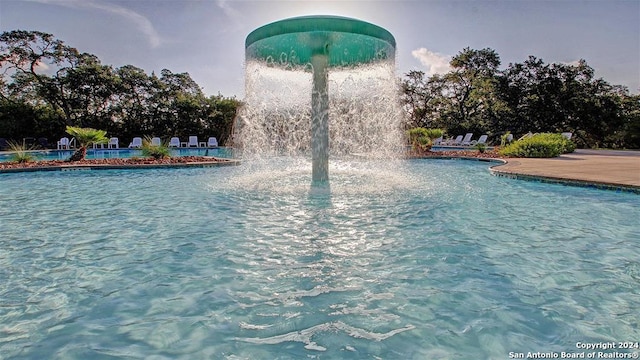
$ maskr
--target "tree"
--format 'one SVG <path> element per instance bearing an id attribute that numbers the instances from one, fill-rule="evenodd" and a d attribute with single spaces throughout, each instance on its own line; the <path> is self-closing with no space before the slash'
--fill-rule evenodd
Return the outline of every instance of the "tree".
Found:
<path id="1" fill-rule="evenodd" d="M 174 73 L 164 68 L 158 76 L 152 72 L 149 76 L 143 70 L 130 65 L 117 68 L 101 64 L 99 59 L 94 55 L 83 53 L 46 33 L 35 31 L 16 30 L 0 34 L 0 130 L 0 137 L 17 138 L 32 136 L 60 136 L 65 133 L 66 126 L 102 129 L 124 138 L 144 135 L 185 136 L 191 135 L 216 136 L 222 144 L 230 136 L 233 119 L 241 102 L 220 96 L 206 97 L 197 83 L 186 73 Z"/>
<path id="2" fill-rule="evenodd" d="M 496 111 L 502 105 L 495 95 L 496 77 L 500 63 L 500 58 L 494 50 L 487 48 L 480 50 L 465 48 L 451 60 L 450 64 L 453 70 L 443 76 L 446 82 L 444 93 L 446 100 L 443 115 L 446 127 L 456 133 L 469 132 L 475 132 L 488 133 L 496 119 Z"/>
<path id="3" fill-rule="evenodd" d="M 613 85 L 595 77 L 595 71 L 583 60 L 573 64 L 553 63 L 549 65 L 532 55 L 522 63 L 511 63 L 505 70 L 499 71 L 500 57 L 491 49 L 476 50 L 465 48 L 450 61 L 452 70 L 446 74 L 427 77 L 421 71 L 410 71 L 402 82 L 403 101 L 413 126 L 445 128 L 450 135 L 468 132 L 496 135 L 505 133 L 522 134 L 530 132 L 572 132 L 578 145 L 586 147 L 639 147 L 640 103 L 637 96 L 631 96 L 625 87 Z"/>
<path id="4" fill-rule="evenodd" d="M 594 79 L 594 71 L 583 59 L 576 64 L 546 64 L 532 55 L 523 63 L 510 64 L 508 68 L 499 75 L 498 95 L 506 105 L 507 110 L 501 114 L 500 127 L 515 133 L 536 132 L 573 132 L 575 141 L 581 146 L 590 147 L 599 147 L 604 146 L 615 147 L 624 146 L 621 141 L 612 141 L 610 135 L 616 133 L 625 124 L 625 115 L 621 110 L 622 99 L 629 93 L 625 88 L 611 85 L 601 79 Z"/>

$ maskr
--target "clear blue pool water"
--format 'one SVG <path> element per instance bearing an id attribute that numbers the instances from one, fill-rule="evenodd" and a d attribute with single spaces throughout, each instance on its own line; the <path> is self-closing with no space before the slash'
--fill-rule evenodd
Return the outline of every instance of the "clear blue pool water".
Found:
<path id="1" fill-rule="evenodd" d="M 172 156 L 210 156 L 226 158 L 233 158 L 233 149 L 222 147 L 220 148 L 172 148 L 171 151 Z M 142 151 L 138 149 L 88 149 L 86 159 L 93 159 L 120 158 L 142 157 Z M 34 151 L 30 153 L 38 160 L 66 160 L 73 154 L 74 150 L 48 150 L 46 151 Z M 5 161 L 12 161 L 12 153 L 0 153 L 0 162 Z"/>
<path id="2" fill-rule="evenodd" d="M 392 171 L 358 164 L 332 163 L 330 191 L 309 188 L 310 167 L 276 159 L 267 171 L 250 172 L 251 164 L 221 168 L 0 174 L 0 358 L 14 359 L 509 359 L 509 352 L 579 352 L 576 342 L 640 341 L 640 195 L 516 180 L 490 176 L 487 163 L 456 160 L 416 160 L 394 165 Z"/>

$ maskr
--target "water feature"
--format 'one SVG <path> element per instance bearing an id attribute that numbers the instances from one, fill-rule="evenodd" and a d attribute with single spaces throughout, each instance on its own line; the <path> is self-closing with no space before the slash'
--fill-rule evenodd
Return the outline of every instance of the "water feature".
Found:
<path id="1" fill-rule="evenodd" d="M 354 19 L 331 16 L 308 16 L 288 19 L 272 23 L 257 29 L 248 35 L 246 41 L 246 107 L 242 110 L 236 133 L 236 147 L 242 147 L 246 156 L 298 155 L 311 152 L 312 183 L 328 182 L 329 177 L 329 155 L 337 159 L 354 154 L 375 158 L 397 157 L 402 141 L 402 116 L 400 111 L 394 70 L 395 40 L 389 32 L 375 25 Z"/>
<path id="2" fill-rule="evenodd" d="M 270 172 L 248 174 L 243 166 L 225 168 L 0 174 L 0 354 L 3 359 L 167 358 L 176 359 L 294 359 L 309 358 L 372 359 L 507 359 L 509 352 L 545 352 L 576 351 L 575 342 L 621 341 L 639 339 L 640 231 L 640 196 L 633 194 L 530 182 L 490 176 L 486 163 L 456 160 L 410 160 L 398 175 L 380 173 L 368 162 L 336 161 L 332 166 L 331 192 L 312 192 L 307 169 L 299 166 L 296 159 L 281 157 L 270 160 Z"/>

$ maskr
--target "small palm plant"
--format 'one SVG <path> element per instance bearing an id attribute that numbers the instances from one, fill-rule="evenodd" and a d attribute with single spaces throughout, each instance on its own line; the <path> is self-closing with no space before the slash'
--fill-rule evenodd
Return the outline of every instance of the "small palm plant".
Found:
<path id="1" fill-rule="evenodd" d="M 65 132 L 72 136 L 77 140 L 80 147 L 74 153 L 67 161 L 71 162 L 84 160 L 86 156 L 86 152 L 88 147 L 94 144 L 103 144 L 108 142 L 106 135 L 106 131 L 89 128 L 84 128 L 69 126 L 68 125 Z"/>
<path id="2" fill-rule="evenodd" d="M 35 160 L 34 156 L 27 150 L 33 150 L 33 148 L 28 148 L 22 144 L 16 143 L 18 142 L 8 141 L 9 149 L 13 153 L 11 156 L 11 160 L 15 161 L 19 163 L 27 163 Z"/>
<path id="3" fill-rule="evenodd" d="M 153 144 L 151 137 L 146 136 L 143 140 L 142 147 L 142 152 L 144 156 L 152 157 L 156 159 L 170 158 L 170 150 L 167 144 L 161 141 L 159 144 Z"/>

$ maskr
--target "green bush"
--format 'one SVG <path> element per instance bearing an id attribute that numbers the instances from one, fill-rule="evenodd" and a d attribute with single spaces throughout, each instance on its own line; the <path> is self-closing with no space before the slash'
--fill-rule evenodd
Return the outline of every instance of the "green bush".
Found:
<path id="1" fill-rule="evenodd" d="M 443 136 L 444 131 L 440 129 L 428 129 L 419 127 L 408 130 L 408 135 L 410 143 L 415 151 L 419 149 L 424 150 L 430 147 L 433 140 Z"/>
<path id="2" fill-rule="evenodd" d="M 508 130 L 506 133 L 501 136 L 501 147 L 504 147 L 508 145 L 513 142 L 513 140 L 509 140 L 511 134 Z M 511 137 L 512 139 L 512 136 Z"/>
<path id="3" fill-rule="evenodd" d="M 480 153 L 484 153 L 486 151 L 487 147 L 488 146 L 484 143 L 478 143 L 474 145 L 474 148 L 478 150 Z"/>
<path id="4" fill-rule="evenodd" d="M 556 157 L 564 153 L 572 153 L 575 149 L 575 144 L 570 140 L 559 134 L 545 133 L 541 133 L 519 140 L 513 142 L 500 150 L 500 154 L 504 156 L 514 157 L 537 158 L 547 158 Z"/>

